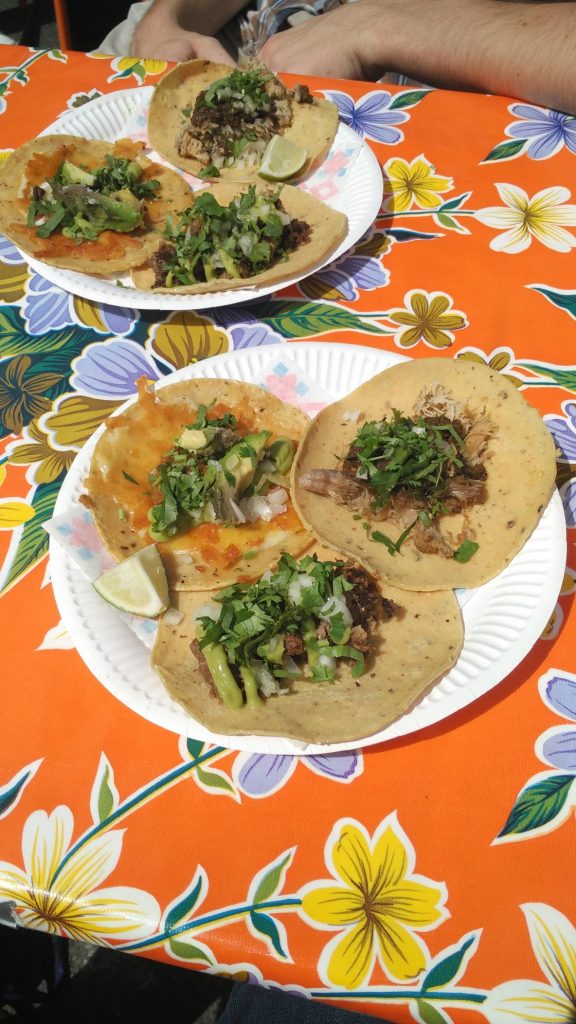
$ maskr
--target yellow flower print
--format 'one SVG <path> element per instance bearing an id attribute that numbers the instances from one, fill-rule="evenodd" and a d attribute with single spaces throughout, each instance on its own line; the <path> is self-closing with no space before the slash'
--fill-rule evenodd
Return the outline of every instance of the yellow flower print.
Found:
<path id="1" fill-rule="evenodd" d="M 15 500 L 0 500 L 0 530 L 13 530 L 33 518 L 36 513 L 33 507 L 26 502 Z"/>
<path id="2" fill-rule="evenodd" d="M 427 948 L 415 932 L 435 927 L 448 916 L 444 906 L 446 895 L 445 886 L 414 874 L 415 855 L 412 846 L 393 814 L 382 822 L 372 839 L 361 824 L 353 820 L 344 820 L 337 823 L 326 845 L 326 860 L 337 885 L 330 880 L 310 883 L 302 891 L 302 911 L 309 919 L 325 928 L 340 931 L 325 947 L 319 966 L 325 984 L 352 989 L 359 987 L 370 977 L 377 959 L 390 978 L 402 981 L 414 978 L 427 967 L 429 957 Z"/>
<path id="3" fill-rule="evenodd" d="M 128 56 L 117 57 L 98 51 L 94 51 L 87 54 L 92 59 L 111 61 L 111 67 L 118 73 L 111 77 L 109 81 L 134 77 L 141 83 L 149 75 L 157 76 L 163 73 L 168 65 L 166 61 L 162 60 Z"/>
<path id="4" fill-rule="evenodd" d="M 217 328 L 205 317 L 190 311 L 171 313 L 166 321 L 156 327 L 151 346 L 153 355 L 159 357 L 172 368 L 179 369 L 206 358 L 226 352 L 229 348 L 229 341 L 225 332 Z"/>
<path id="5" fill-rule="evenodd" d="M 527 980 L 521 980 L 504 983 L 490 992 L 481 1010 L 491 1024 L 573 1024 L 576 1019 L 576 929 L 562 913 L 544 904 L 525 904 L 522 909 L 526 919 L 533 949 L 539 965 L 549 984 Z"/>
<path id="6" fill-rule="evenodd" d="M 80 449 L 100 425 L 121 403 L 102 400 L 81 395 L 72 394 L 64 396 L 55 403 L 53 408 L 42 420 L 42 426 L 47 432 L 54 445 L 65 449 L 69 448 Z"/>
<path id="7" fill-rule="evenodd" d="M 8 360 L 0 366 L 0 419 L 8 432 L 19 434 L 26 420 L 38 416 L 50 407 L 50 400 L 45 393 L 61 381 L 60 375 L 46 372 L 35 374 L 30 356 L 23 355 Z"/>
<path id="8" fill-rule="evenodd" d="M 523 379 L 511 373 L 502 372 L 508 367 L 514 364 L 515 358 L 514 353 L 509 348 L 501 348 L 494 351 L 488 356 L 476 349 L 470 349 L 462 350 L 457 354 L 455 358 L 473 362 L 480 363 L 499 373 L 517 388 L 521 388 L 525 382 Z"/>
<path id="9" fill-rule="evenodd" d="M 384 165 L 384 195 L 391 197 L 386 200 L 386 208 L 397 213 L 405 212 L 415 205 L 421 209 L 433 209 L 439 205 L 441 195 L 453 189 L 453 178 L 436 174 L 434 166 L 422 155 L 409 162 L 400 158 L 392 158 Z"/>
<path id="10" fill-rule="evenodd" d="M 487 207 L 476 212 L 476 219 L 487 226 L 506 230 L 489 243 L 493 250 L 516 254 L 528 248 L 534 238 L 545 246 L 558 252 L 567 253 L 576 246 L 576 237 L 564 229 L 566 225 L 576 225 L 576 206 L 566 203 L 571 194 L 567 188 L 558 186 L 543 189 L 530 198 L 522 188 L 511 184 L 501 183 L 496 185 L 500 197 L 506 205 L 502 207 Z"/>
<path id="11" fill-rule="evenodd" d="M 97 888 L 116 866 L 121 853 L 123 832 L 119 830 L 95 836 L 78 845 L 75 851 L 69 851 L 73 830 L 73 815 L 67 806 L 59 806 L 50 814 L 38 809 L 25 822 L 22 839 L 24 870 L 7 862 L 0 862 L 0 896 L 12 902 L 16 913 L 24 925 L 56 935 L 108 945 L 110 939 L 139 938 L 152 934 L 157 928 L 160 912 L 156 899 L 144 891 L 130 887 Z"/>
<path id="12" fill-rule="evenodd" d="M 391 310 L 386 317 L 396 324 L 401 325 L 402 329 L 397 331 L 394 337 L 396 344 L 403 348 L 412 347 L 422 340 L 431 347 L 438 349 L 449 347 L 454 341 L 453 331 L 467 327 L 467 321 L 464 313 L 452 309 L 452 298 L 443 292 L 430 293 L 414 290 L 405 295 L 406 308 Z"/>
<path id="13" fill-rule="evenodd" d="M 50 444 L 48 436 L 41 430 L 36 420 L 31 422 L 24 432 L 25 441 L 17 441 L 8 446 L 8 460 L 10 464 L 24 465 L 37 464 L 34 474 L 34 482 L 38 484 L 52 483 L 63 473 L 68 471 L 76 454 L 74 450 L 63 451 L 54 449 Z"/>

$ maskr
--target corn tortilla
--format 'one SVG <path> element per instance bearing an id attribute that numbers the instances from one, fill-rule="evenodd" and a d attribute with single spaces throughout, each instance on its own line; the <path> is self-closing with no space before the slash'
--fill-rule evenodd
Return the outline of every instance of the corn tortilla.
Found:
<path id="1" fill-rule="evenodd" d="M 485 365 L 468 360 L 424 359 L 400 363 L 381 373 L 344 398 L 323 410 L 311 424 L 292 468 L 292 494 L 301 519 L 317 537 L 362 562 L 370 570 L 397 587 L 424 591 L 476 587 L 498 575 L 525 543 L 538 522 L 552 494 L 556 471 L 554 442 L 539 413 L 519 393 L 511 382 Z M 391 418 L 394 409 L 409 417 L 421 396 L 437 388 L 470 413 L 474 422 L 490 422 L 492 429 L 486 447 L 486 500 L 457 514 L 440 516 L 437 521 L 441 536 L 455 550 L 465 537 L 480 545 L 468 562 L 462 563 L 435 553 L 421 553 L 408 536 L 400 551 L 392 556 L 384 544 L 370 539 L 357 510 L 305 489 L 300 483 L 303 474 L 317 468 L 338 469 L 363 422 Z M 395 543 L 405 526 L 390 519 L 369 518 L 372 529 L 383 531 Z"/>

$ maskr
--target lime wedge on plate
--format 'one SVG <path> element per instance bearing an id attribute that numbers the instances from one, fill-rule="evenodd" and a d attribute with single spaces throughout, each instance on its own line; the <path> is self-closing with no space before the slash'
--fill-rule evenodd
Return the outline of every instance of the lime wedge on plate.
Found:
<path id="1" fill-rule="evenodd" d="M 115 607 L 123 611 L 147 618 L 155 618 L 169 607 L 168 585 L 164 567 L 156 546 L 152 544 L 136 553 L 104 573 L 93 582 L 93 586 L 101 597 Z"/>
<path id="2" fill-rule="evenodd" d="M 275 135 L 270 140 L 264 152 L 259 172 L 260 176 L 269 180 L 282 181 L 292 177 L 302 169 L 308 159 L 308 151 L 281 136 Z"/>

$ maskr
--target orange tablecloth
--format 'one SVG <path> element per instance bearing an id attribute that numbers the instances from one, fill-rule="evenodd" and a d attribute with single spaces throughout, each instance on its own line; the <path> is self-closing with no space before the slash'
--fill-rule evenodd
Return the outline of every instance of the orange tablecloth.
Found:
<path id="1" fill-rule="evenodd" d="M 125 397 L 105 374 L 112 338 L 139 348 L 159 373 L 243 344 L 310 339 L 372 345 L 413 356 L 479 359 L 515 380 L 526 398 L 545 414 L 561 451 L 558 474 L 572 538 L 576 505 L 576 363 L 572 351 L 576 319 L 575 228 L 576 120 L 502 98 L 346 82 L 314 81 L 338 102 L 343 118 L 366 135 L 386 173 L 385 201 L 373 233 L 338 264 L 269 301 L 250 323 L 237 306 L 224 325 L 209 314 L 139 314 L 69 297 L 31 271 L 8 242 L 0 246 L 0 563 L 3 685 L 0 770 L 0 896 L 25 925 L 186 966 L 280 985 L 399 1022 L 576 1020 L 576 932 L 569 919 L 575 907 L 576 685 L 573 624 L 576 559 L 573 542 L 560 598 L 545 633 L 519 668 L 487 696 L 442 723 L 402 740 L 336 757 L 264 758 L 182 740 L 145 721 L 116 701 L 85 668 L 60 622 L 50 585 L 45 522 L 73 456 L 105 416 Z M 165 63 L 2 47 L 0 75 L 1 158 L 66 111 L 104 92 L 157 82 Z M 78 365 L 88 349 L 99 354 L 102 380 L 95 390 Z"/>

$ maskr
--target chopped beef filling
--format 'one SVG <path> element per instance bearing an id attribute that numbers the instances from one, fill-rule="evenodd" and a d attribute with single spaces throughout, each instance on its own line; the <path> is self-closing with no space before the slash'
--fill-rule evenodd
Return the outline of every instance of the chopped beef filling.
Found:
<path id="1" fill-rule="evenodd" d="M 298 633 L 287 633 L 284 637 L 284 650 L 287 656 L 295 657 L 303 655 L 306 649 L 302 636 Z"/>

